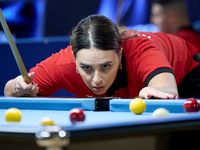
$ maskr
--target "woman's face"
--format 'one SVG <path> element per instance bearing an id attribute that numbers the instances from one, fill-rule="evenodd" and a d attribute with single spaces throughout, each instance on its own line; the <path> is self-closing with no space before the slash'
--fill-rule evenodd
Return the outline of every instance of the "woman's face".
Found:
<path id="1" fill-rule="evenodd" d="M 88 87 L 89 87 L 92 92 L 98 95 L 104 94 L 112 84 L 114 81 L 116 77 L 118 70 L 119 65 L 121 61 L 122 50 L 121 49 L 120 56 L 113 50 L 101 50 L 93 47 L 89 49 L 83 49 L 77 52 L 76 59 L 76 64 L 79 72 L 83 80 Z"/>

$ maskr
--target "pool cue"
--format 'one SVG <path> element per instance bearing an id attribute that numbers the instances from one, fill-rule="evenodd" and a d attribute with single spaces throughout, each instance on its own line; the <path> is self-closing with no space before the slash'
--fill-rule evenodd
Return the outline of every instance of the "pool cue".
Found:
<path id="1" fill-rule="evenodd" d="M 23 78 L 26 83 L 31 83 L 31 81 L 30 77 L 29 77 L 26 69 L 23 62 L 18 50 L 16 45 L 14 41 L 10 31 L 7 24 L 5 19 L 1 10 L 1 7 L 0 10 L 0 21 L 6 36 L 10 46 L 16 62 L 20 71 L 21 74 Z"/>

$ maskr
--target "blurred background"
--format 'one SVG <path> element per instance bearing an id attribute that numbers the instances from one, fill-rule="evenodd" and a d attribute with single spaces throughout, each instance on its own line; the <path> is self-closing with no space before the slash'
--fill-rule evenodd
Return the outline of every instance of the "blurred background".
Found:
<path id="1" fill-rule="evenodd" d="M 102 14 L 108 17 L 117 24 L 122 24 L 130 28 L 142 31 L 157 32 L 158 28 L 152 24 L 150 22 L 151 0 L 0 0 L 0 6 L 6 20 L 14 38 L 25 65 L 28 71 L 38 63 L 48 57 L 53 53 L 57 52 L 62 48 L 66 48 L 69 44 L 70 34 L 73 27 L 83 18 L 93 14 Z M 0 25 L 0 62 L 1 66 L 0 77 L 0 95 L 3 95 L 3 87 L 8 80 L 15 77 L 20 74 L 4 33 Z M 190 21 L 193 27 L 196 31 L 200 32 L 200 0 L 185 0 L 188 6 Z M 67 93 L 62 91 L 53 96 L 74 96 Z"/>

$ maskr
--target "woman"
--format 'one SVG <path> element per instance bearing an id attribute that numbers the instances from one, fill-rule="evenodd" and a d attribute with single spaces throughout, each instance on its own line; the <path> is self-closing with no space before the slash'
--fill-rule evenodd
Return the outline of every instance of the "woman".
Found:
<path id="1" fill-rule="evenodd" d="M 22 76 L 19 76 L 7 82 L 4 92 L 6 96 L 34 96 L 38 95 L 49 96 L 62 88 L 80 97 L 105 97 L 109 96 L 130 98 L 138 96 L 142 98 L 160 98 L 165 99 L 167 98 L 172 99 L 180 97 L 184 97 L 199 96 L 199 94 L 195 79 L 191 78 L 194 84 L 190 85 L 191 72 L 194 75 L 198 69 L 199 63 L 192 58 L 198 50 L 190 44 L 179 38 L 172 35 L 167 35 L 163 33 L 149 33 L 130 31 L 123 29 L 118 29 L 117 27 L 111 20 L 104 16 L 100 15 L 92 15 L 80 21 L 77 26 L 73 29 L 70 44 L 67 48 L 53 55 L 31 69 L 29 75 L 32 80 L 32 83 L 28 84 L 23 81 Z M 187 88 L 188 84 L 187 81 L 191 87 L 189 93 Z M 177 85 L 181 85 L 180 89 L 178 94 Z M 198 91 L 193 91 L 194 89 Z"/>

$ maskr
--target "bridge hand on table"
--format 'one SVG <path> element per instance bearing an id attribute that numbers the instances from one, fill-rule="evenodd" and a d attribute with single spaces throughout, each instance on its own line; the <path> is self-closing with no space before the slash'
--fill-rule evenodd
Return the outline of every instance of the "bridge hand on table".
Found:
<path id="1" fill-rule="evenodd" d="M 146 87 L 142 89 L 139 93 L 139 97 L 142 98 L 149 99 L 153 98 L 166 99 L 176 99 L 180 97 L 178 96 L 173 94 L 167 93 L 152 87 Z"/>

